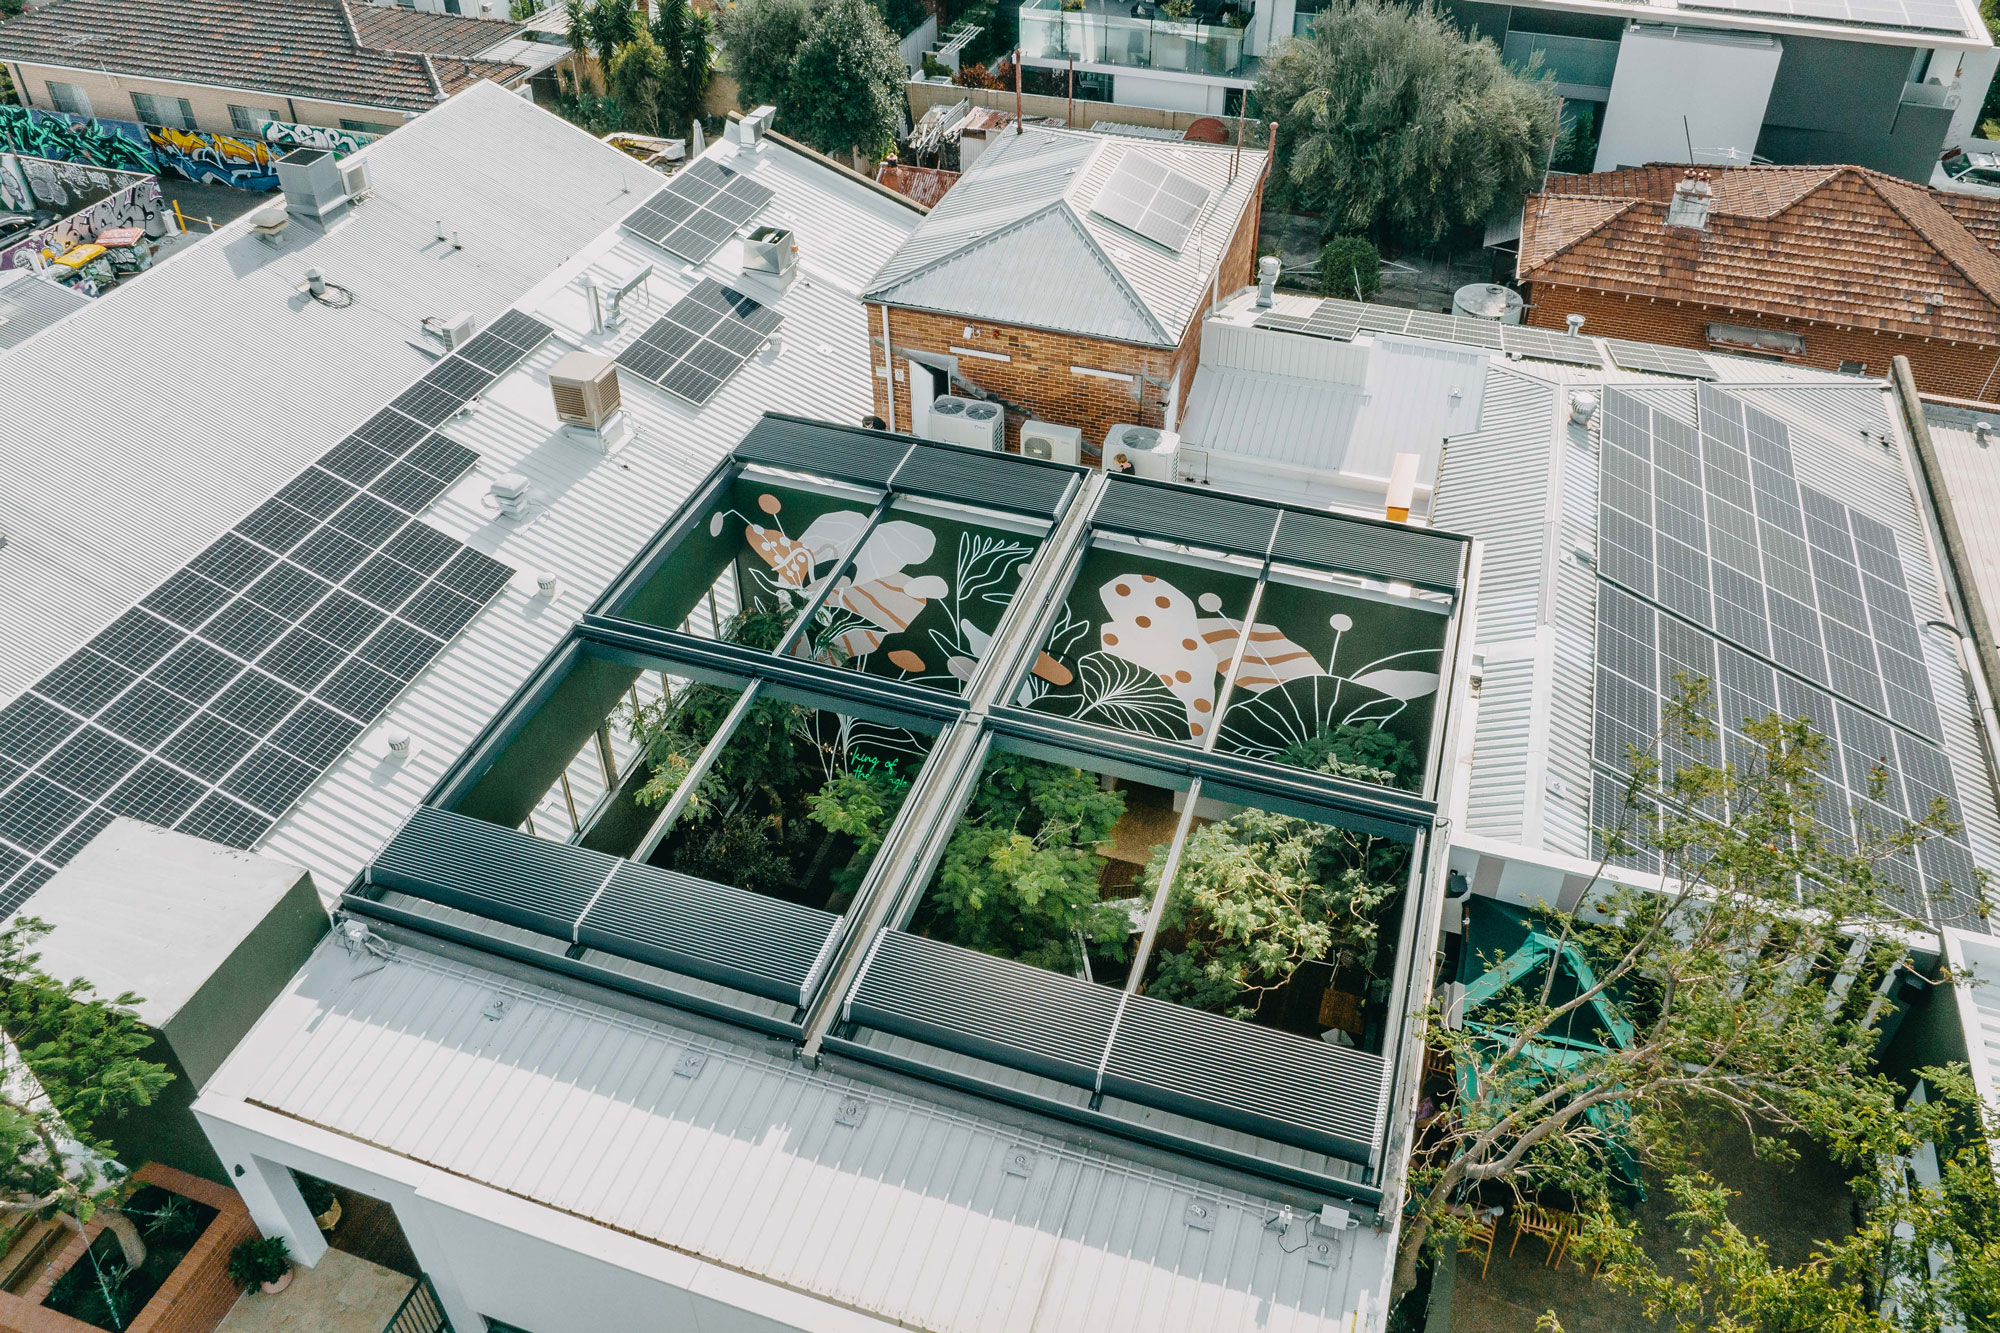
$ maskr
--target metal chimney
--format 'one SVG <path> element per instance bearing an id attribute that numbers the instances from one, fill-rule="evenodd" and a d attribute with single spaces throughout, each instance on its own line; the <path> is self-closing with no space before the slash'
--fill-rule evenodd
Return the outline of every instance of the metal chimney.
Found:
<path id="1" fill-rule="evenodd" d="M 324 228 L 343 214 L 347 206 L 345 184 L 336 156 L 326 149 L 302 148 L 293 150 L 277 160 L 275 167 L 287 211 L 296 219 Z"/>
<path id="2" fill-rule="evenodd" d="M 1268 308 L 1274 304 L 1275 284 L 1280 275 L 1282 266 L 1279 258 L 1272 254 L 1259 260 L 1258 292 L 1255 303 L 1258 308 Z"/>

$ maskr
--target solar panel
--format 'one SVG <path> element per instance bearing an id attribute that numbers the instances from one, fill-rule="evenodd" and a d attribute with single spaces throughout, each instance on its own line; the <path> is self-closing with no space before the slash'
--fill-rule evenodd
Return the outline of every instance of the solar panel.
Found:
<path id="1" fill-rule="evenodd" d="M 1966 32 L 1965 20 L 1958 6 L 1949 0 L 1684 0 L 1691 7 L 1849 25 L 1893 28 L 1962 35 Z"/>
<path id="2" fill-rule="evenodd" d="M 11 803 L 0 804 L 0 911 L 15 908 L 119 813 L 240 846 L 250 846 L 505 584 L 514 571 L 412 518 L 477 461 L 477 454 L 393 407 L 375 415 L 0 713 L 0 783 Z M 547 324 L 512 311 L 489 328 L 490 365 L 454 356 L 397 399 L 420 417 L 450 411 L 548 336 Z M 711 319 L 737 318 L 724 297 Z"/>
<path id="3" fill-rule="evenodd" d="M 1719 377 L 1711 362 L 1702 354 L 1686 349 L 1606 338 L 1605 343 L 1616 366 L 1629 371 L 1654 373 L 1712 381 Z"/>
<path id="4" fill-rule="evenodd" d="M 701 263 L 711 256 L 725 240 L 774 198 L 774 192 L 746 176 L 705 158 L 676 174 L 668 185 L 629 214 L 621 224 L 628 230 L 692 263 Z"/>
<path id="5" fill-rule="evenodd" d="M 1956 795 L 1894 534 L 1884 525 L 1797 481 L 1788 425 L 1705 383 L 1696 394 L 1698 428 L 1624 390 L 1607 389 L 1603 404 L 1600 482 L 1595 820 L 1615 822 L 1628 745 L 1649 743 L 1677 671 L 1710 679 L 1721 747 L 1669 748 L 1664 764 L 1755 757 L 1743 723 L 1773 712 L 1809 719 L 1831 746 L 1817 818 L 1830 842 L 1845 849 L 1926 813 L 1933 794 L 1955 804 Z M 1930 857 L 1890 857 L 1881 867 L 1896 906 L 1922 919 L 1949 920 L 1967 915 L 1976 900 L 1962 895 L 1969 852 L 1957 834 Z"/>
<path id="6" fill-rule="evenodd" d="M 617 356 L 618 363 L 633 373 L 698 406 L 706 402 L 780 326 L 783 318 L 777 311 L 706 278 Z"/>
<path id="7" fill-rule="evenodd" d="M 1210 193 L 1209 188 L 1165 166 L 1140 149 L 1128 150 L 1094 199 L 1091 210 L 1106 219 L 1176 252 L 1181 251 Z"/>

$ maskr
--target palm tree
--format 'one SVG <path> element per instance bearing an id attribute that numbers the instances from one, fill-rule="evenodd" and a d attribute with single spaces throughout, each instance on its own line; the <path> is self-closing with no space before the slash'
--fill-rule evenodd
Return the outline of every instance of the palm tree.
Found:
<path id="1" fill-rule="evenodd" d="M 566 21 L 566 39 L 570 54 L 568 58 L 573 86 L 577 96 L 582 97 L 584 90 L 584 59 L 589 50 L 589 14 L 585 0 L 564 0 L 564 10 Z"/>

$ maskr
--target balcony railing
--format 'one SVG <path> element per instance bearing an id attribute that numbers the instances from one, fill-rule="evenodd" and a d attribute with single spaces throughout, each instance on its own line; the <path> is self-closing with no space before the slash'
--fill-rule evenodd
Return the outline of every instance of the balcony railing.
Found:
<path id="1" fill-rule="evenodd" d="M 385 1328 L 383 1333 L 452 1333 L 451 1326 L 440 1302 L 427 1276 L 419 1278 Z"/>
<path id="2" fill-rule="evenodd" d="M 1539 72 L 1552 72 L 1557 83 L 1597 89 L 1610 89 L 1620 47 L 1618 41 L 1516 31 L 1510 31 L 1505 38 L 1502 51 L 1505 62 L 1516 69 L 1526 70 L 1537 53 L 1541 58 Z"/>
<path id="3" fill-rule="evenodd" d="M 1065 11 L 1057 0 L 1027 0 L 1020 12 L 1021 47 L 1027 59 L 1063 60 L 1073 57 L 1080 64 L 1094 64 L 1236 78 L 1254 78 L 1256 61 L 1244 54 L 1244 31 L 1231 27 L 1161 19 L 1147 20 L 1089 10 Z"/>

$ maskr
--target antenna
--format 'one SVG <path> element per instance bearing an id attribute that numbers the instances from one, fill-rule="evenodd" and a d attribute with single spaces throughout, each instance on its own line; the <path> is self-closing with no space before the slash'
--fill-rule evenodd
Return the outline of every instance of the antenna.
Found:
<path id="1" fill-rule="evenodd" d="M 1686 139 L 1688 153 L 1688 160 L 1690 165 L 1697 164 L 1691 138 L 1691 129 L 1688 116 L 1683 115 L 1684 135 Z"/>

